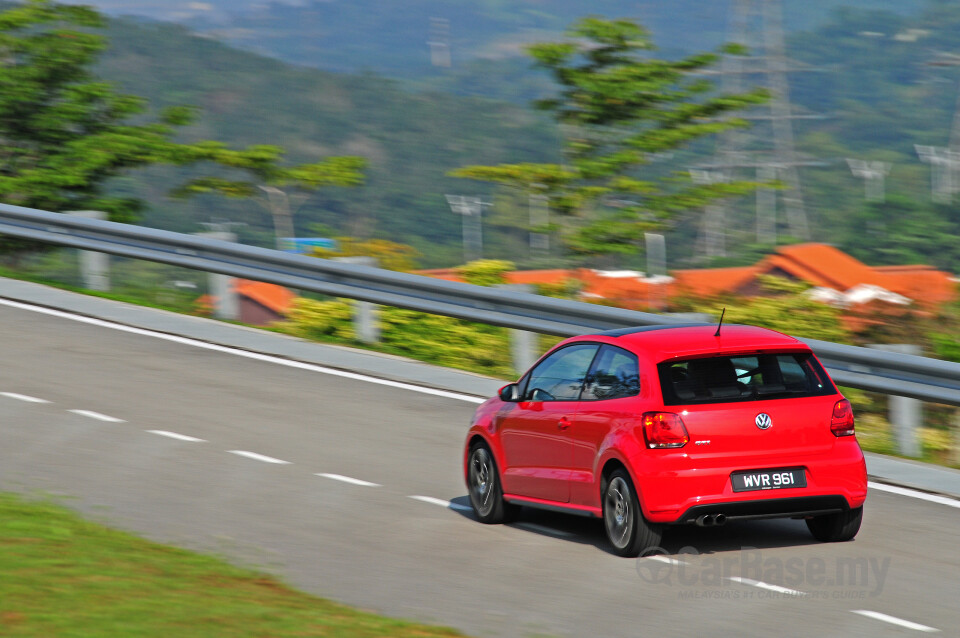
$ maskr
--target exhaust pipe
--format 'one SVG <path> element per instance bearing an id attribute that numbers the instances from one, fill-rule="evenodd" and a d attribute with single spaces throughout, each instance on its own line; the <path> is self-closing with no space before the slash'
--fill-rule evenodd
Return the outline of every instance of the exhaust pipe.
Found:
<path id="1" fill-rule="evenodd" d="M 696 519 L 695 524 L 700 527 L 706 527 L 721 526 L 725 524 L 727 517 L 721 513 L 716 514 L 705 514 L 700 516 Z"/>

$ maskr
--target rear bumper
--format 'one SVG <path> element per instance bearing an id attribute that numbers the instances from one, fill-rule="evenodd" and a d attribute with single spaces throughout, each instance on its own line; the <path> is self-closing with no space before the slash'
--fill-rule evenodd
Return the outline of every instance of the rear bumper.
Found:
<path id="1" fill-rule="evenodd" d="M 828 453 L 814 455 L 740 458 L 736 466 L 731 466 L 728 458 L 716 458 L 713 465 L 703 458 L 693 459 L 679 450 L 672 454 L 655 454 L 660 450 L 650 450 L 632 462 L 643 515 L 652 522 L 667 523 L 688 523 L 692 514 L 724 514 L 728 519 L 745 518 L 770 518 L 809 515 L 846 510 L 862 506 L 867 494 L 866 464 L 862 453 L 854 438 L 837 443 Z M 733 491 L 730 478 L 732 472 L 744 470 L 786 468 L 804 468 L 807 487 L 738 492 Z"/>
<path id="2" fill-rule="evenodd" d="M 722 514 L 728 521 L 739 520 L 793 517 L 803 517 L 847 511 L 851 508 L 846 498 L 839 495 L 784 498 L 775 498 L 756 500 L 727 502 L 693 506 L 672 523 L 679 524 L 694 524 L 700 516 Z"/>

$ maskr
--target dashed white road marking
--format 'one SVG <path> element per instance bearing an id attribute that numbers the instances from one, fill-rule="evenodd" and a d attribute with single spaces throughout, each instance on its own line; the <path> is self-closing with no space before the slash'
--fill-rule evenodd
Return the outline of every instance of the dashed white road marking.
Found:
<path id="1" fill-rule="evenodd" d="M 960 509 L 960 501 L 943 496 L 923 492 L 916 490 L 869 481 L 868 486 L 869 488 L 918 499 Z"/>
<path id="2" fill-rule="evenodd" d="M 0 396 L 3 396 L 8 398 L 31 403 L 50 403 L 50 401 L 44 399 L 22 394 L 9 392 L 0 392 Z"/>
<path id="3" fill-rule="evenodd" d="M 939 632 L 940 630 L 932 627 L 890 616 L 886 614 L 868 610 L 852 610 L 853 613 L 857 614 L 880 621 L 892 624 L 912 630 L 930 633 Z"/>
<path id="4" fill-rule="evenodd" d="M 360 486 L 371 487 L 379 487 L 382 485 L 342 475 L 329 473 L 316 473 L 316 475 L 322 477 L 347 483 Z"/>
<path id="5" fill-rule="evenodd" d="M 728 577 L 728 580 L 770 591 L 788 595 L 800 596 L 804 596 L 807 594 L 801 591 L 787 588 L 751 579 L 740 577 Z"/>
<path id="6" fill-rule="evenodd" d="M 566 537 L 571 537 L 575 535 L 572 533 L 552 528 L 534 523 L 521 522 L 513 525 L 516 527 L 529 530 L 551 536 Z"/>
<path id="7" fill-rule="evenodd" d="M 161 430 L 147 430 L 147 432 L 158 435 L 183 441 L 194 442 L 205 442 L 205 440 L 198 438 L 173 432 Z"/>
<path id="8" fill-rule="evenodd" d="M 655 561 L 663 563 L 674 566 L 685 565 L 684 561 L 674 558 L 668 556 L 660 555 L 650 555 L 652 556 L 641 557 L 642 559 L 647 560 Z"/>
<path id="9" fill-rule="evenodd" d="M 119 324 L 90 317 L 72 314 L 67 312 L 0 298 L 0 304 L 21 309 L 133 334 L 141 335 L 190 346 L 309 371 L 406 390 L 419 393 L 478 404 L 483 403 L 486 399 L 459 393 L 394 381 L 293 360 L 271 355 L 243 350 L 177 335 L 173 335 Z"/>
<path id="10" fill-rule="evenodd" d="M 288 461 L 282 460 L 252 452 L 240 450 L 229 450 L 228 452 L 233 454 L 268 463 L 279 464 L 292 464 Z"/>
<path id="11" fill-rule="evenodd" d="M 471 507 L 455 503 L 445 500 L 428 496 L 416 495 L 411 495 L 409 498 L 423 502 L 459 511 L 472 511 Z"/>
<path id="12" fill-rule="evenodd" d="M 76 409 L 72 409 L 67 412 L 106 422 L 115 423 L 122 423 L 126 422 L 125 420 L 93 411 Z"/>

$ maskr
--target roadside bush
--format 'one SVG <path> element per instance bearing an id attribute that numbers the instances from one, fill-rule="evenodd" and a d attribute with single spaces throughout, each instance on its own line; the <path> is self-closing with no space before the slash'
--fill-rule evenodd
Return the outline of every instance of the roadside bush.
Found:
<path id="1" fill-rule="evenodd" d="M 389 307 L 381 307 L 378 311 L 382 340 L 377 344 L 360 344 L 353 329 L 351 303 L 343 300 L 319 301 L 297 298 L 288 320 L 274 325 L 280 331 L 307 339 L 370 347 L 379 351 L 411 358 L 442 366 L 452 367 L 492 376 L 513 377 L 509 337 L 506 329 L 461 320 L 448 317 Z"/>

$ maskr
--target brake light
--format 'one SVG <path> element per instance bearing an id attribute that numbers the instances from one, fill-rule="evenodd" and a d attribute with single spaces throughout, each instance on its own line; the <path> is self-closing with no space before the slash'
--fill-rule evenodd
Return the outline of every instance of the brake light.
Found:
<path id="1" fill-rule="evenodd" d="M 683 422 L 678 414 L 664 412 L 647 412 L 641 416 L 647 448 L 681 448 L 690 440 Z"/>
<path id="2" fill-rule="evenodd" d="M 854 416 L 850 402 L 844 399 L 837 402 L 833 409 L 831 424 L 831 431 L 837 437 L 854 435 L 855 431 Z"/>

